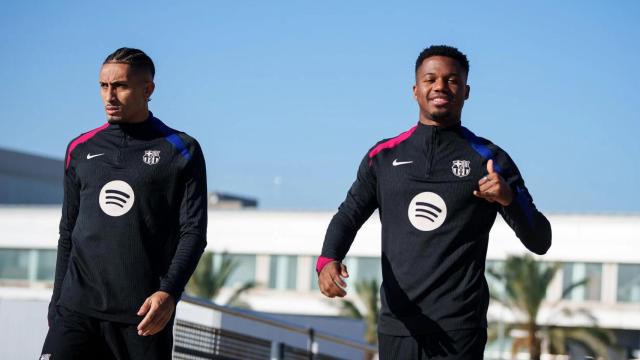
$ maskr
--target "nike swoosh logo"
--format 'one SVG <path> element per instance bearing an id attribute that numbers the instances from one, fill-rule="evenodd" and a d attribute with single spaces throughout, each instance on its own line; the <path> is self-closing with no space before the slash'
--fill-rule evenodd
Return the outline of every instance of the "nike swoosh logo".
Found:
<path id="1" fill-rule="evenodd" d="M 398 162 L 395 158 L 392 164 L 393 166 L 397 166 L 402 165 L 413 163 L 413 161 L 408 161 Z"/>
<path id="2" fill-rule="evenodd" d="M 104 155 L 104 153 L 91 155 L 90 153 L 88 154 L 87 155 L 87 160 L 92 159 L 92 158 Z"/>

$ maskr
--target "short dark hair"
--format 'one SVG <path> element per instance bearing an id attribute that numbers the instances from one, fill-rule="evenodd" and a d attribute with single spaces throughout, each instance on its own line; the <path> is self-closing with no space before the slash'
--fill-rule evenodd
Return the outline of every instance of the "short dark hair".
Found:
<path id="1" fill-rule="evenodd" d="M 150 57 L 141 50 L 133 48 L 121 47 L 109 55 L 107 57 L 103 63 L 103 65 L 109 63 L 116 63 L 127 64 L 138 70 L 148 71 L 152 78 L 153 79 L 155 75 L 155 67 Z"/>
<path id="2" fill-rule="evenodd" d="M 464 70 L 467 76 L 469 72 L 469 63 L 466 55 L 461 52 L 456 48 L 451 46 L 445 45 L 432 45 L 421 52 L 416 61 L 415 67 L 415 71 L 417 74 L 418 69 L 427 58 L 434 56 L 443 56 L 451 58 L 457 61 Z"/>

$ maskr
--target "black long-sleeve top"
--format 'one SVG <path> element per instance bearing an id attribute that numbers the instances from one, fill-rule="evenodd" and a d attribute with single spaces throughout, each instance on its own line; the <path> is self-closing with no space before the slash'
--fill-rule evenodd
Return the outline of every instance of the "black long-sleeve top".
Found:
<path id="1" fill-rule="evenodd" d="M 166 291 L 178 301 L 206 245 L 207 209 L 207 195 L 205 161 L 199 145 L 196 140 L 184 133 L 171 129 L 151 114 L 147 120 L 138 124 L 107 124 L 81 135 L 69 143 L 65 159 L 64 182 L 64 197 L 60 227 L 54 289 L 49 309 L 49 322 L 55 315 L 55 305 L 61 304 L 76 311 L 101 319 L 136 324 L 142 319 L 135 314 L 146 298 L 156 291 Z"/>
<path id="2" fill-rule="evenodd" d="M 386 334 L 405 336 L 412 334 L 485 327 L 489 295 L 484 273 L 489 234 L 497 213 L 500 213 L 526 247 L 536 254 L 544 254 L 551 245 L 551 228 L 549 222 L 535 207 L 518 169 L 507 153 L 486 139 L 480 138 L 459 124 L 449 128 L 430 126 L 418 122 L 416 126 L 394 138 L 382 140 L 371 149 L 360 164 L 356 180 L 329 225 L 318 264 L 318 271 L 329 261 L 344 259 L 358 230 L 374 211 L 378 208 L 382 226 L 382 263 L 383 281 L 380 292 L 382 306 L 379 321 L 379 331 Z M 478 189 L 478 181 L 487 174 L 487 162 L 490 158 L 494 160 L 494 168 L 505 180 L 513 192 L 513 202 L 505 207 L 474 196 L 473 191 Z"/>

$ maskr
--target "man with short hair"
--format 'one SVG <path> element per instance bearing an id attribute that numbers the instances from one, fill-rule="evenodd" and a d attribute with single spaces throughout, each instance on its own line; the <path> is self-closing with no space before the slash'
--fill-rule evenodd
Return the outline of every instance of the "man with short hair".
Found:
<path id="1" fill-rule="evenodd" d="M 67 148 L 64 165 L 64 196 L 54 286 L 48 317 L 50 327 L 42 351 L 42 359 L 170 359 L 172 350 L 172 328 L 175 306 L 206 245 L 207 209 L 207 195 L 205 161 L 198 142 L 187 134 L 169 128 L 149 111 L 148 102 L 154 90 L 155 69 L 152 60 L 141 50 L 122 47 L 107 57 L 100 71 L 99 82 L 108 122 L 72 140 Z"/>
<path id="2" fill-rule="evenodd" d="M 329 225 L 316 269 L 321 292 L 329 297 L 342 297 L 346 295 L 344 278 L 349 276 L 346 266 L 342 263 L 358 230 L 377 208 L 382 225 L 382 265 L 383 281 L 380 291 L 382 305 L 378 325 L 380 359 L 482 359 L 486 340 L 486 315 L 489 302 L 489 293 L 484 274 L 489 232 L 499 212 L 524 245 L 535 254 L 545 254 L 551 244 L 551 230 L 549 222 L 535 207 L 518 169 L 507 153 L 486 139 L 480 138 L 461 125 L 461 111 L 470 91 L 467 81 L 469 66 L 466 56 L 455 48 L 448 46 L 432 46 L 422 51 L 416 62 L 413 93 L 419 107 L 419 123 L 409 130 L 393 138 L 382 140 L 370 149 L 360 164 L 355 181 Z"/>

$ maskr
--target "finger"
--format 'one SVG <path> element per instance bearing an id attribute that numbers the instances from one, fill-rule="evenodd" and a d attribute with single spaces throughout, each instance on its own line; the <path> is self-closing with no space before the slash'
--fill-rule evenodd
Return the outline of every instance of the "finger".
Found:
<path id="1" fill-rule="evenodd" d="M 337 296 L 342 297 L 346 295 L 346 291 L 335 283 L 331 278 L 327 281 L 322 283 L 321 290 L 324 295 L 329 297 L 332 298 Z"/>
<path id="2" fill-rule="evenodd" d="M 143 333 L 142 336 L 152 335 L 158 332 L 161 324 L 162 324 L 166 315 L 166 311 L 162 310 L 159 307 L 156 312 L 153 314 L 155 315 L 153 319 L 148 323 L 145 329 L 142 329 Z"/>
<path id="3" fill-rule="evenodd" d="M 347 271 L 347 266 L 343 264 L 341 264 L 341 276 L 345 278 L 348 278 L 349 276 L 348 269 Z"/>
<path id="4" fill-rule="evenodd" d="M 332 281 L 338 286 L 342 288 L 346 288 L 347 286 L 346 282 L 343 280 L 341 276 L 332 276 Z"/>
<path id="5" fill-rule="evenodd" d="M 151 303 L 151 302 L 150 298 L 147 298 L 140 308 L 137 313 L 137 315 L 141 316 L 147 313 L 149 310 Z"/>
<path id="6" fill-rule="evenodd" d="M 332 296 L 333 297 L 343 297 L 346 295 L 346 291 L 341 287 L 334 283 L 330 288 L 330 293 Z"/>
<path id="7" fill-rule="evenodd" d="M 487 163 L 487 170 L 489 174 L 495 173 L 493 161 L 492 159 L 489 159 Z"/>
<path id="8" fill-rule="evenodd" d="M 490 202 L 494 202 L 495 200 L 494 201 L 495 196 L 488 192 L 486 192 L 474 191 L 473 194 L 477 197 L 485 200 Z"/>
<path id="9" fill-rule="evenodd" d="M 169 312 L 165 311 L 160 314 L 162 315 L 157 316 L 155 320 L 150 324 L 148 330 L 142 334 L 144 336 L 154 335 L 161 331 L 163 330 L 170 318 L 170 316 Z"/>
<path id="10" fill-rule="evenodd" d="M 148 329 L 149 324 L 153 321 L 156 316 L 156 311 L 157 309 L 155 305 L 151 307 L 151 308 L 147 314 L 144 318 L 140 323 L 137 328 L 138 329 L 140 334 L 141 334 Z"/>
<path id="11" fill-rule="evenodd" d="M 478 188 L 478 189 L 481 193 L 495 186 L 498 183 L 495 181 L 490 179 L 485 182 L 481 183 Z"/>
<path id="12" fill-rule="evenodd" d="M 489 176 L 489 180 L 486 182 L 480 185 L 479 186 L 478 190 L 482 193 L 487 191 L 491 189 L 495 190 L 496 193 L 500 192 L 500 189 L 506 185 L 501 179 L 499 175 L 494 174 L 493 177 Z"/>
<path id="13" fill-rule="evenodd" d="M 479 198 L 483 199 L 488 200 L 488 196 L 484 193 L 476 190 L 474 190 L 473 195 Z"/>
<path id="14" fill-rule="evenodd" d="M 499 196 L 501 187 L 499 183 L 495 182 L 490 182 L 492 183 L 487 184 L 480 189 L 480 194 L 484 197 L 494 198 L 498 196 Z"/>

